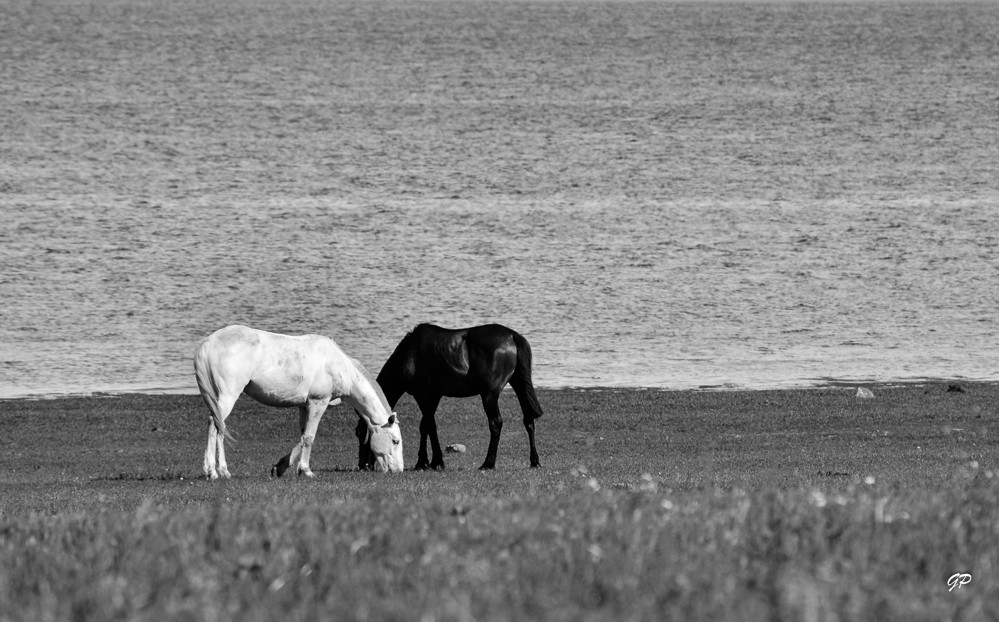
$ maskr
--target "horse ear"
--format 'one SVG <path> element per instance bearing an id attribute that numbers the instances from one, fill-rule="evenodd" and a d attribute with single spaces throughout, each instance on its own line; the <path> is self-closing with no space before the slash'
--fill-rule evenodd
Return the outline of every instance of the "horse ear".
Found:
<path id="1" fill-rule="evenodd" d="M 389 417 L 388 422 L 381 427 L 385 428 L 390 427 L 395 424 L 396 424 L 398 420 L 398 416 L 397 414 L 393 412 L 391 416 Z"/>

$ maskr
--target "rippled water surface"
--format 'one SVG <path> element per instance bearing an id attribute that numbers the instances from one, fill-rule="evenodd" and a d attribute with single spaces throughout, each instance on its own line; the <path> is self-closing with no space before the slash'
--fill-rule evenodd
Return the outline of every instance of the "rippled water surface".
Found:
<path id="1" fill-rule="evenodd" d="M 115 390 L 196 391 L 190 362 L 198 339 L 231 322 L 287 333 L 324 332 L 376 372 L 399 339 L 421 320 L 456 327 L 498 320 L 522 332 L 534 346 L 536 383 L 546 386 L 776 386 L 843 380 L 997 379 L 999 149 L 999 4 L 674 4 L 665 2 L 337 1 L 200 0 L 95 2 L 43 0 L 0 3 L 0 397 Z"/>

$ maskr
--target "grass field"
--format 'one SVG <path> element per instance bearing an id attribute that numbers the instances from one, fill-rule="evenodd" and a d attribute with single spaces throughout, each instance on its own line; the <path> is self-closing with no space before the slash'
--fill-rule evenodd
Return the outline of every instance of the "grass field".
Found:
<path id="1" fill-rule="evenodd" d="M 330 410 L 320 429 L 312 461 L 317 479 L 268 479 L 268 469 L 297 439 L 295 412 L 264 408 L 243 397 L 228 423 L 238 439 L 228 452 L 232 481 L 206 482 L 200 476 L 208 413 L 197 396 L 131 396 L 0 402 L 0 622 L 27 620 L 982 620 L 999 619 L 999 469 L 995 423 L 999 385 L 873 387 L 874 400 L 857 399 L 854 388 L 745 392 L 671 392 L 632 390 L 541 390 L 546 415 L 537 423 L 542 469 L 529 470 L 526 439 L 512 393 L 502 396 L 506 425 L 495 472 L 478 472 L 489 438 L 478 400 L 444 400 L 438 416 L 442 442 L 466 444 L 467 454 L 447 454 L 447 472 L 356 473 L 353 420 L 342 406 Z M 416 405 L 407 397 L 400 404 L 407 466 L 416 462 Z M 971 581 L 950 591 L 947 580 L 958 572 Z"/>

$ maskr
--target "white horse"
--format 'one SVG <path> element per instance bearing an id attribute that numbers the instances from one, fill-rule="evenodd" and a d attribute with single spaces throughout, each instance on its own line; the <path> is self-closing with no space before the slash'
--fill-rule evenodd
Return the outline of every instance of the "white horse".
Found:
<path id="1" fill-rule="evenodd" d="M 279 407 L 298 406 L 300 415 L 301 440 L 272 470 L 272 474 L 281 475 L 290 466 L 297 466 L 299 474 L 314 477 L 309 465 L 311 450 L 319 423 L 328 405 L 340 403 L 342 397 L 351 403 L 368 426 L 368 440 L 374 456 L 372 465 L 377 471 L 398 472 L 403 470 L 403 454 L 398 419 L 372 375 L 356 360 L 346 355 L 331 338 L 318 335 L 291 336 L 267 332 L 239 325 L 233 325 L 218 330 L 200 343 L 195 355 L 194 366 L 200 392 L 211 413 L 207 446 L 204 458 L 204 471 L 207 478 L 229 477 L 224 448 L 224 438 L 232 438 L 224 424 L 240 394 L 245 393 L 264 405 Z"/>

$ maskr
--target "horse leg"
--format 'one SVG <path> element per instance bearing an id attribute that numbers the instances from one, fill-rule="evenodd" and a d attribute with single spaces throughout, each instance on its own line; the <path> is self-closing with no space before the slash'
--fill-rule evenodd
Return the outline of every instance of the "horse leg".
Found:
<path id="1" fill-rule="evenodd" d="M 292 454 L 290 453 L 283 457 L 274 465 L 273 465 L 270 473 L 271 477 L 281 477 L 289 467 L 291 462 Z"/>
<path id="2" fill-rule="evenodd" d="M 214 423 L 210 420 L 207 445 L 205 453 L 203 469 L 207 478 L 213 480 L 221 476 L 227 478 L 231 477 L 227 467 L 224 446 L 224 438 L 218 435 Z M 239 396 L 219 395 L 216 401 L 218 409 L 218 416 L 221 421 L 225 421 Z"/>
<path id="3" fill-rule="evenodd" d="M 443 453 L 438 436 L 436 420 L 435 414 L 430 414 L 429 419 L 430 424 L 428 427 L 428 432 L 431 444 L 432 456 L 430 464 L 430 468 L 436 470 L 444 470 L 445 466 L 443 458 Z M 421 421 L 421 426 L 426 419 L 424 417 Z"/>
<path id="4" fill-rule="evenodd" d="M 421 411 L 420 434 L 421 439 L 418 454 L 418 460 L 414 470 L 439 469 L 444 469 L 444 465 L 436 427 L 435 413 L 442 396 L 421 396 L 416 398 L 417 403 Z M 428 461 L 427 446 L 428 437 L 430 439 L 433 453 L 433 461 Z"/>
<path id="5" fill-rule="evenodd" d="M 307 425 L 309 414 L 307 406 L 299 406 L 300 431 L 302 435 L 299 442 L 292 448 L 288 458 L 288 468 L 296 467 L 296 471 L 300 472 L 301 457 L 303 450 L 303 444 L 305 429 Z"/>
<path id="6" fill-rule="evenodd" d="M 302 440 L 292 448 L 291 452 L 283 457 L 271 468 L 271 477 L 281 477 L 290 467 L 295 466 L 297 467 L 300 463 L 302 451 Z M 308 410 L 306 406 L 299 406 L 299 413 L 300 429 L 304 437 L 305 430 L 308 420 Z"/>
<path id="7" fill-rule="evenodd" d="M 355 435 L 358 440 L 358 470 L 365 470 L 369 469 L 372 462 L 372 456 L 369 443 L 366 443 L 368 436 L 368 423 L 359 415 L 357 424 L 355 428 Z"/>
<path id="8" fill-rule="evenodd" d="M 540 467 L 540 461 L 535 442 L 535 417 L 525 415 L 523 422 L 528 435 L 530 451 L 530 467 L 535 468 Z"/>
<path id="9" fill-rule="evenodd" d="M 414 466 L 414 470 L 419 471 L 429 469 L 429 461 L 427 455 L 427 440 L 428 436 L 425 430 L 424 420 L 426 422 L 426 416 L 421 417 L 420 430 L 420 443 L 417 462 Z"/>
<path id="10" fill-rule="evenodd" d="M 291 467 L 297 467 L 297 473 L 314 476 L 308 468 L 309 455 L 304 452 L 307 448 L 310 453 L 315 434 L 315 430 L 318 426 L 318 419 L 315 423 L 311 436 L 307 433 L 312 419 L 311 403 L 299 407 L 299 416 L 300 430 L 302 435 L 300 441 L 292 448 L 291 452 L 280 459 L 271 469 L 271 477 L 281 477 Z M 320 420 L 325 409 L 325 403 L 319 415 Z"/>
<path id="11" fill-rule="evenodd" d="M 539 467 L 540 463 L 535 441 L 535 420 L 544 413 L 538 399 L 531 378 L 531 353 L 529 344 L 519 335 L 514 338 L 517 343 L 518 355 L 514 372 L 508 381 L 517 395 L 523 414 L 523 422 L 528 435 L 530 450 L 530 467 Z"/>
<path id="12" fill-rule="evenodd" d="M 207 479 L 213 480 L 218 478 L 216 455 L 217 455 L 218 435 L 214 422 L 210 421 L 208 425 L 208 433 L 207 446 L 204 454 L 203 471 Z"/>
<path id="13" fill-rule="evenodd" d="M 299 475 L 304 475 L 311 478 L 315 476 L 309 467 L 312 448 L 319 424 L 330 401 L 329 399 L 309 401 L 306 409 L 307 421 L 303 427 L 303 435 L 300 444 L 302 448 L 300 461 L 298 471 Z"/>
<path id="14" fill-rule="evenodd" d="M 495 463 L 503 422 L 498 403 L 500 392 L 495 391 L 482 395 L 483 406 L 487 416 L 490 434 L 490 441 L 486 457 L 479 469 L 491 469 L 495 468 Z"/>

